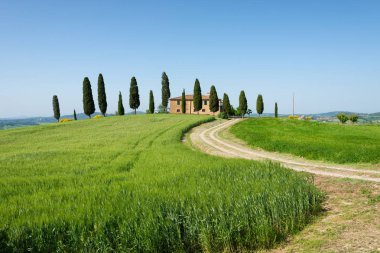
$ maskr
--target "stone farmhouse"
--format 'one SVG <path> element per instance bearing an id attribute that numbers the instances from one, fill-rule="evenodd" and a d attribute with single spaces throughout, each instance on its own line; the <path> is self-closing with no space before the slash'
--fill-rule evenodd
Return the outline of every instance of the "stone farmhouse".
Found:
<path id="1" fill-rule="evenodd" d="M 193 95 L 187 95 L 185 96 L 186 106 L 186 114 L 196 114 L 209 115 L 213 115 L 214 113 L 210 111 L 209 104 L 209 95 L 202 95 L 202 108 L 199 112 L 194 109 L 193 100 Z M 177 114 L 182 114 L 181 106 L 182 100 L 181 102 L 182 98 L 180 95 L 179 97 L 175 97 L 170 99 L 170 113 Z M 219 110 L 215 113 L 218 113 L 223 110 L 222 107 L 222 101 L 223 100 L 219 99 Z"/>

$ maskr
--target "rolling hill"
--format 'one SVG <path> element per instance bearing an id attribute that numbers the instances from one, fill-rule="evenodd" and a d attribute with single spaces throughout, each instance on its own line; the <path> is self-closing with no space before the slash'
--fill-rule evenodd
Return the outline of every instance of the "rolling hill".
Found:
<path id="1" fill-rule="evenodd" d="M 290 171 L 277 164 L 225 159 L 210 156 L 191 149 L 180 141 L 183 134 L 193 126 L 213 119 L 207 116 L 185 115 L 138 115 L 126 117 L 111 117 L 19 128 L 0 131 L 0 246 L 3 251 L 22 252 L 113 252 L 122 251 L 145 252 L 198 252 L 247 251 L 271 247 L 304 227 L 321 209 L 322 195 L 311 182 L 310 176 Z"/>

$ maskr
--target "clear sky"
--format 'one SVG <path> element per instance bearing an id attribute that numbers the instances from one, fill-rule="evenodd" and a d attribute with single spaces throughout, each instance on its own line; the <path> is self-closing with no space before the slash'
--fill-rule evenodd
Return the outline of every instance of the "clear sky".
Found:
<path id="1" fill-rule="evenodd" d="M 90 77 L 97 110 L 97 75 L 102 72 L 105 80 L 108 103 L 108 112 L 113 113 L 117 107 L 118 91 L 122 92 L 127 109 L 130 78 L 135 75 L 139 84 L 142 112 L 147 109 L 149 89 L 153 90 L 157 106 L 161 99 L 161 74 L 163 70 L 169 75 L 172 96 L 179 96 L 183 88 L 192 93 L 195 78 L 199 78 L 203 92 L 207 92 L 211 85 L 215 85 L 220 97 L 226 92 L 230 95 L 231 102 L 237 107 L 239 91 L 245 89 L 250 109 L 255 110 L 256 95 L 263 94 L 266 112 L 272 112 L 277 100 L 280 113 L 290 113 L 292 106 L 292 92 L 296 93 L 296 113 L 312 113 L 342 110 L 361 112 L 380 112 L 380 0 L 299 0 L 199 1 L 157 1 L 59 1 L 1 0 L 0 5 L 0 117 L 37 116 L 52 116 L 52 95 L 58 95 L 62 114 L 71 114 L 74 109 L 82 113 L 82 81 L 85 76 Z"/>

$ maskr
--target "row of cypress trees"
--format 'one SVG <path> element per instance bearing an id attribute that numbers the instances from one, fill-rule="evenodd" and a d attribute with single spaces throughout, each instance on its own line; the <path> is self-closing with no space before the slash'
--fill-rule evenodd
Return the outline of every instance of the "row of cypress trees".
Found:
<path id="1" fill-rule="evenodd" d="M 84 114 L 91 118 L 91 116 L 95 111 L 95 105 L 92 90 L 91 83 L 88 77 L 85 77 L 83 81 L 83 108 Z M 105 118 L 107 109 L 107 96 L 106 96 L 104 79 L 102 74 L 99 74 L 98 79 L 98 103 L 100 111 Z M 136 115 L 136 110 L 139 108 L 140 104 L 139 92 L 136 78 L 132 77 L 130 85 L 130 96 L 129 100 L 130 108 L 134 110 Z M 59 122 L 60 116 L 60 112 L 59 103 L 57 95 L 53 95 L 53 106 L 54 116 Z M 124 115 L 124 108 L 122 102 L 122 96 L 120 91 L 119 95 L 118 112 L 119 115 Z M 74 120 L 77 120 L 76 112 L 74 109 Z"/>
<path id="2" fill-rule="evenodd" d="M 85 114 L 90 118 L 95 111 L 95 105 L 92 93 L 91 83 L 88 77 L 85 77 L 83 81 L 83 109 Z M 131 109 L 133 109 L 135 114 L 140 105 L 139 91 L 137 81 L 135 77 L 132 77 L 130 82 L 129 99 L 129 105 Z M 100 111 L 105 118 L 107 109 L 107 98 L 105 90 L 105 85 L 103 75 L 99 73 L 98 80 L 98 103 Z M 167 112 L 168 105 L 171 94 L 169 85 L 170 85 L 169 79 L 166 73 L 164 71 L 161 76 L 162 106 L 164 112 Z M 202 108 L 202 93 L 200 83 L 198 79 L 195 80 L 193 95 L 193 99 L 194 109 L 199 112 Z M 210 111 L 214 113 L 219 110 L 219 98 L 215 87 L 213 84 L 210 89 L 209 104 Z M 244 91 L 241 91 L 239 98 L 239 107 L 240 115 L 243 116 L 249 112 L 246 96 Z M 224 92 L 223 100 L 224 112 L 228 115 L 232 115 L 232 107 L 228 95 Z M 60 111 L 58 98 L 55 94 L 53 97 L 53 106 L 54 116 L 58 121 L 60 117 Z M 262 95 L 259 95 L 257 99 L 256 106 L 257 113 L 260 115 L 264 112 L 264 104 Z M 153 91 L 150 89 L 149 96 L 149 106 L 148 113 L 154 113 L 155 108 Z M 118 108 L 117 115 L 125 115 L 121 91 L 119 92 Z M 181 109 L 182 113 L 186 113 L 186 99 L 185 90 L 182 91 L 182 104 Z M 278 117 L 278 108 L 276 102 L 275 107 L 275 117 Z M 74 109 L 74 119 L 77 120 L 76 112 Z"/>
<path id="3" fill-rule="evenodd" d="M 200 83 L 198 79 L 195 80 L 193 95 L 193 99 L 194 109 L 199 112 L 202 108 L 202 99 Z M 210 91 L 209 101 L 209 105 L 210 111 L 214 113 L 219 110 L 219 100 L 218 95 L 216 89 L 214 85 L 212 85 Z M 241 90 L 239 97 L 239 115 L 243 117 L 249 112 L 248 105 L 246 97 L 244 90 Z M 232 106 L 231 106 L 228 94 L 224 93 L 223 98 L 223 104 L 224 112 L 229 116 L 234 114 Z M 264 103 L 263 98 L 261 94 L 259 94 L 256 103 L 256 110 L 259 116 L 264 112 Z M 182 113 L 186 114 L 186 99 L 185 90 L 183 90 L 181 100 L 181 109 Z M 278 118 L 278 107 L 276 102 L 275 105 L 275 117 Z"/>
<path id="4" fill-rule="evenodd" d="M 244 90 L 240 92 L 239 101 L 239 108 L 240 116 L 244 117 L 245 114 L 249 114 L 252 112 L 248 108 L 248 106 L 247 101 Z M 229 98 L 227 94 L 224 94 L 223 99 L 224 112 L 228 115 L 232 115 L 233 114 L 232 109 Z M 262 113 L 263 115 L 264 110 L 264 106 L 263 95 L 259 94 L 256 101 L 256 110 L 258 115 L 261 116 Z M 276 101 L 275 106 L 275 111 L 274 115 L 277 119 L 278 115 L 278 105 Z"/>

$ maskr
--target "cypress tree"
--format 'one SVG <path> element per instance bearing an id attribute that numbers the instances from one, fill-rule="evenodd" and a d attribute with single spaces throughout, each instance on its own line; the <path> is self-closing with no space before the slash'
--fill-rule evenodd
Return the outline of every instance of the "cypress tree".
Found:
<path id="1" fill-rule="evenodd" d="M 276 101 L 275 106 L 275 118 L 278 118 L 278 106 Z"/>
<path id="2" fill-rule="evenodd" d="M 169 79 L 166 73 L 164 71 L 162 74 L 162 83 L 161 81 L 162 87 L 162 105 L 164 108 L 165 112 L 167 112 L 168 102 L 171 95 L 170 93 L 169 80 Z"/>
<path id="3" fill-rule="evenodd" d="M 149 113 L 154 114 L 155 107 L 154 102 L 154 97 L 153 92 L 154 91 L 150 90 L 149 97 Z"/>
<path id="4" fill-rule="evenodd" d="M 107 107 L 107 103 L 106 96 L 104 80 L 102 74 L 100 73 L 98 77 L 98 102 L 99 108 L 101 112 L 104 117 L 106 116 Z"/>
<path id="5" fill-rule="evenodd" d="M 136 115 L 136 111 L 139 107 L 140 105 L 139 92 L 136 78 L 134 77 L 131 78 L 130 89 L 130 93 L 129 102 L 130 108 L 134 110 L 134 114 Z"/>
<path id="6" fill-rule="evenodd" d="M 89 77 L 85 77 L 83 83 L 83 105 L 84 113 L 91 118 L 91 113 L 92 115 L 95 111 L 95 107 L 92 93 L 91 84 L 88 78 Z"/>
<path id="7" fill-rule="evenodd" d="M 231 111 L 232 111 L 231 105 L 229 100 L 229 96 L 225 93 L 224 92 L 223 101 L 223 105 L 224 111 L 227 115 L 228 116 L 232 115 Z"/>
<path id="8" fill-rule="evenodd" d="M 242 117 L 244 118 L 245 113 L 246 114 L 248 106 L 247 104 L 247 100 L 245 94 L 246 93 L 242 90 L 240 93 L 239 100 L 239 106 L 240 112 Z"/>
<path id="9" fill-rule="evenodd" d="M 53 106 L 54 118 L 57 119 L 58 122 L 60 118 L 60 110 L 58 98 L 56 95 L 54 95 L 52 101 Z"/>
<path id="10" fill-rule="evenodd" d="M 74 108 L 74 113 L 73 114 L 74 120 L 77 120 L 77 117 L 75 109 Z"/>
<path id="11" fill-rule="evenodd" d="M 259 115 L 259 116 L 263 113 L 264 109 L 264 105 L 263 98 L 261 94 L 259 94 L 257 98 L 256 105 L 256 110 Z"/>
<path id="12" fill-rule="evenodd" d="M 209 103 L 209 107 L 211 112 L 213 112 L 213 114 L 219 110 L 219 100 L 216 89 L 214 85 L 212 85 L 210 90 Z"/>
<path id="13" fill-rule="evenodd" d="M 118 108 L 118 115 L 122 115 L 121 116 L 125 114 L 123 103 L 122 99 L 122 95 L 120 91 L 119 92 Z"/>
<path id="14" fill-rule="evenodd" d="M 186 112 L 186 100 L 185 89 L 183 89 L 181 101 L 181 105 L 182 113 L 185 114 Z"/>
<path id="15" fill-rule="evenodd" d="M 199 115 L 199 112 L 202 108 L 202 99 L 200 83 L 198 79 L 195 80 L 194 89 L 193 102 L 194 106 L 194 110 L 198 112 Z"/>

